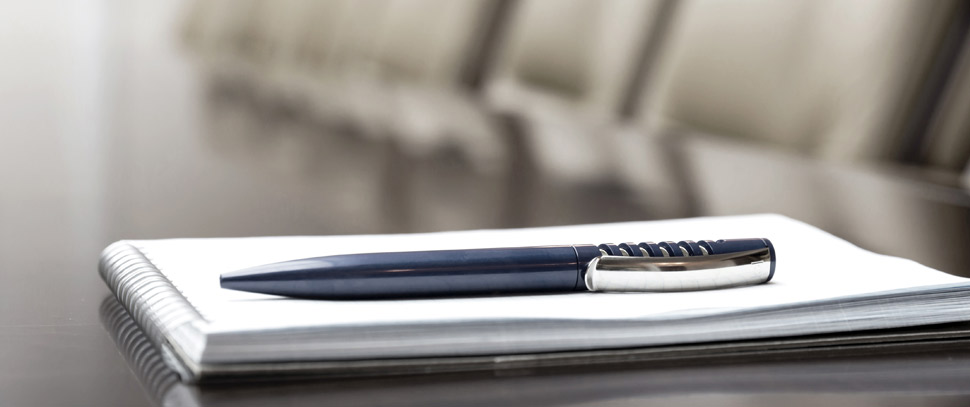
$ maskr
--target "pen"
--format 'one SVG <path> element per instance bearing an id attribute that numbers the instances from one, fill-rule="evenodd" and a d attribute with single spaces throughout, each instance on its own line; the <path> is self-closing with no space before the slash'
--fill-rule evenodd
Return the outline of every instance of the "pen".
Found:
<path id="1" fill-rule="evenodd" d="M 222 274 L 220 280 L 221 288 L 291 297 L 329 299 L 395 298 L 580 291 L 661 292 L 717 289 L 765 283 L 773 277 L 776 261 L 774 248 L 767 238 L 744 239 L 581 245 L 546 246 L 351 254 L 326 256 L 273 263 Z"/>

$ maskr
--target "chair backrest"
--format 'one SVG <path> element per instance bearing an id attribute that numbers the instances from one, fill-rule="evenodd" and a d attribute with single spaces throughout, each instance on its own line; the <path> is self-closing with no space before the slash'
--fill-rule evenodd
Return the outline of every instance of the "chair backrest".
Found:
<path id="1" fill-rule="evenodd" d="M 603 115 L 616 115 L 629 91 L 628 87 L 637 73 L 638 62 L 661 1 L 617 0 L 521 0 L 513 11 L 504 40 L 502 49 L 491 68 L 489 88 L 512 87 L 520 91 L 543 94 Z"/>
<path id="2" fill-rule="evenodd" d="M 328 63 L 330 58 L 338 47 L 337 41 L 340 36 L 339 29 L 345 27 L 347 15 L 352 13 L 352 9 L 361 5 L 355 5 L 355 0 L 298 0 L 302 7 L 297 8 L 299 15 L 293 15 L 292 23 L 294 26 L 291 50 L 286 57 L 285 63 L 292 61 L 293 65 L 305 70 L 316 70 L 321 69 Z M 358 16 L 365 19 L 367 16 Z"/>
<path id="3" fill-rule="evenodd" d="M 464 70 L 468 69 L 466 64 L 480 41 L 479 36 L 484 35 L 483 26 L 496 4 L 497 0 L 391 0 L 389 4 L 377 33 L 377 47 L 374 57 L 383 75 L 407 81 L 444 84 L 456 84 L 461 82 Z"/>
<path id="4" fill-rule="evenodd" d="M 828 158 L 855 159 L 866 158 L 883 159 L 892 157 L 914 109 L 913 101 L 924 83 L 955 1 L 865 0 L 849 2 L 829 0 L 777 1 L 773 0 L 688 0 L 681 4 L 658 68 L 639 110 L 640 118 L 654 128 L 680 127 L 710 133 L 778 144 Z"/>
<path id="5" fill-rule="evenodd" d="M 329 44 L 330 48 L 326 58 L 327 60 L 326 67 L 337 67 L 337 69 L 352 69 L 373 68 L 373 61 L 378 49 L 378 33 L 392 0 L 350 0 L 345 7 L 341 7 L 339 17 L 337 17 L 333 40 Z"/>
<path id="6" fill-rule="evenodd" d="M 247 24 L 259 3 L 255 0 L 199 0 L 192 3 L 185 20 L 182 30 L 183 37 L 190 49 L 207 58 L 236 57 L 240 43 L 244 41 L 248 28 Z"/>

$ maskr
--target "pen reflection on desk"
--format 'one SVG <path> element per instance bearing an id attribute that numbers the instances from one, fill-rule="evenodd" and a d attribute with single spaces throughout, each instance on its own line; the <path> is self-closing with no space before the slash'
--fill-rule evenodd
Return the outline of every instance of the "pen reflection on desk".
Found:
<path id="1" fill-rule="evenodd" d="M 446 296 L 586 291 L 663 292 L 717 289 L 764 283 L 770 281 L 774 274 L 776 259 L 774 247 L 767 238 L 746 239 L 631 243 L 591 245 L 574 245 L 350 254 L 301 259 L 263 265 L 224 274 L 220 278 L 221 287 L 229 289 L 301 298 L 332 299 L 405 298 Z"/>

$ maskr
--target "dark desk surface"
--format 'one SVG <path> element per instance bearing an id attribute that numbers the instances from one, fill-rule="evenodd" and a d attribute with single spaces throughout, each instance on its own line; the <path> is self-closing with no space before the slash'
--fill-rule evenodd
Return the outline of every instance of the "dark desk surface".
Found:
<path id="1" fill-rule="evenodd" d="M 102 323 L 98 312 L 108 292 L 96 273 L 97 255 L 107 243 L 124 238 L 361 233 L 502 225 L 642 219 L 668 214 L 647 208 L 612 211 L 564 211 L 559 219 L 501 221 L 455 214 L 431 220 L 399 212 L 401 207 L 419 210 L 427 202 L 415 201 L 408 206 L 387 195 L 387 152 L 365 141 L 322 136 L 282 120 L 258 118 L 255 130 L 251 112 L 220 103 L 172 41 L 170 23 L 177 10 L 142 10 L 147 6 L 121 5 L 108 15 L 121 18 L 104 23 L 104 49 L 71 31 L 71 19 L 39 5 L 34 13 L 65 24 L 58 30 L 19 28 L 18 38 L 74 45 L 41 50 L 10 49 L 25 64 L 10 77 L 0 75 L 2 111 L 0 119 L 0 405 L 150 405 L 160 400 L 201 404 L 470 405 L 707 405 L 713 403 L 753 405 L 892 404 L 966 405 L 970 396 L 970 350 L 962 344 L 811 358 L 778 358 L 757 362 L 711 361 L 709 365 L 630 365 L 604 369 L 373 379 L 196 388 L 172 384 L 160 396 L 136 374 Z M 955 274 L 970 275 L 970 199 L 965 191 L 930 182 L 907 171 L 851 167 L 697 138 L 681 145 L 678 172 L 687 180 L 672 198 L 690 200 L 690 215 L 777 212 L 805 220 L 872 250 L 907 257 Z M 705 175 L 727 167 L 756 181 L 742 188 Z M 147 378 L 147 382 L 170 380 L 164 370 Z M 453 198 L 428 195 L 417 199 Z"/>

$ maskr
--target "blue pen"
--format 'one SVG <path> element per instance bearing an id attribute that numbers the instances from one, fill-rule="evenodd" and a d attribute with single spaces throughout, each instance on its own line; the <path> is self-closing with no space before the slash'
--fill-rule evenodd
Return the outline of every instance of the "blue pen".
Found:
<path id="1" fill-rule="evenodd" d="M 224 274 L 220 278 L 221 287 L 228 289 L 292 297 L 326 299 L 368 299 L 582 291 L 661 292 L 717 289 L 764 283 L 772 280 L 776 261 L 774 248 L 768 239 L 746 239 L 580 245 L 350 254 L 310 258 L 263 265 Z"/>

